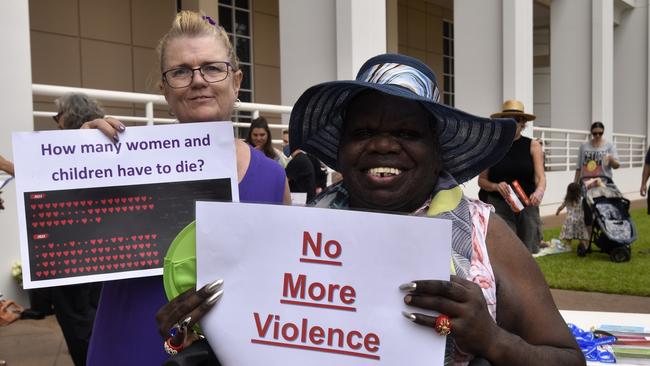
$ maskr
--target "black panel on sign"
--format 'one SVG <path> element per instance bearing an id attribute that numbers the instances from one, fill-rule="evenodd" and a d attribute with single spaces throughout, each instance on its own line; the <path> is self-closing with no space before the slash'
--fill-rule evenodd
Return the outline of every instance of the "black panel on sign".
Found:
<path id="1" fill-rule="evenodd" d="M 195 200 L 231 201 L 232 195 L 229 179 L 205 180 L 122 186 L 35 192 L 26 192 L 25 197 L 31 277 L 33 281 L 156 268 L 162 267 L 165 254 L 171 242 L 179 232 L 195 219 Z"/>

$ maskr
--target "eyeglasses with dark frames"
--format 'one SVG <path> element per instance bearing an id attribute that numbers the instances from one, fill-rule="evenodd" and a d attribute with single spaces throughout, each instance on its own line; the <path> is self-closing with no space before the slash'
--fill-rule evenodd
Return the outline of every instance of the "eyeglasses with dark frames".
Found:
<path id="1" fill-rule="evenodd" d="M 209 83 L 214 83 L 222 81 L 226 79 L 232 66 L 229 62 L 221 61 L 207 63 L 195 68 L 185 67 L 186 66 L 171 69 L 162 73 L 163 81 L 172 88 L 182 88 L 187 87 L 191 84 L 194 77 L 194 73 L 198 71 L 204 80 Z"/>
<path id="2" fill-rule="evenodd" d="M 598 136 L 602 136 L 603 134 L 603 132 L 592 132 L 592 134 L 594 137 Z"/>

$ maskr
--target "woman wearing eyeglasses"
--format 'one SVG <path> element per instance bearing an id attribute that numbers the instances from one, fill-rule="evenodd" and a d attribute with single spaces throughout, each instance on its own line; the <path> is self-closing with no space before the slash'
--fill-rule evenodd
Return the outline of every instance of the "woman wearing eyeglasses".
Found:
<path id="1" fill-rule="evenodd" d="M 591 139 L 580 146 L 574 181 L 576 183 L 582 184 L 585 179 L 596 177 L 606 177 L 613 182 L 612 177 L 612 169 L 618 169 L 620 165 L 618 155 L 615 146 L 611 143 L 605 140 L 603 136 L 604 130 L 603 122 L 597 121 L 592 123 L 590 130 L 591 135 Z M 592 210 L 583 196 L 582 206 L 583 206 L 585 224 L 588 232 L 591 232 L 591 227 L 593 220 Z"/>
<path id="2" fill-rule="evenodd" d="M 618 155 L 615 146 L 603 138 L 604 126 L 602 122 L 597 121 L 592 123 L 590 130 L 591 132 L 591 137 L 590 141 L 584 143 L 580 146 L 574 182 L 579 183 L 585 178 L 601 176 L 605 176 L 612 180 L 612 169 L 618 169 L 620 165 Z"/>
<path id="3" fill-rule="evenodd" d="M 158 47 L 161 71 L 160 89 L 168 103 L 172 113 L 180 123 L 230 120 L 243 76 L 237 57 L 224 29 L 217 26 L 212 19 L 190 11 L 178 12 L 170 30 L 160 40 Z M 95 322 L 88 358 L 88 365 L 160 365 L 169 357 L 165 352 L 157 330 L 155 314 L 167 302 L 161 276 L 105 282 Z M 278 203 L 291 201 L 285 174 L 281 166 L 266 158 L 262 153 L 240 140 L 235 140 L 240 201 Z M 113 117 L 87 122 L 82 128 L 98 128 L 116 143 L 119 139 L 119 133 L 125 130 L 125 126 Z"/>

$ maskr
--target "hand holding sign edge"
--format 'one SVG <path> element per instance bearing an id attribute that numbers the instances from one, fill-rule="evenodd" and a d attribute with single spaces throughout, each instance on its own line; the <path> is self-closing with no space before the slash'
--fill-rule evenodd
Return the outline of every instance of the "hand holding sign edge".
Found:
<path id="1" fill-rule="evenodd" d="M 481 290 L 477 284 L 452 274 L 450 281 L 434 280 L 421 280 L 413 281 L 411 287 L 405 287 L 411 291 L 404 297 L 404 301 L 407 305 L 438 312 L 447 315 L 451 321 L 454 339 L 459 348 L 465 352 L 477 354 L 476 345 L 485 344 L 485 340 L 494 339 L 491 335 L 496 334 L 498 327 L 489 314 L 486 302 Z M 413 317 L 409 317 L 414 323 L 428 327 L 434 332 L 437 317 L 419 313 L 412 313 Z"/>
<path id="2" fill-rule="evenodd" d="M 210 311 L 223 294 L 222 286 L 224 281 L 220 279 L 201 287 L 199 290 L 190 289 L 172 300 L 160 309 L 155 315 L 159 333 L 164 340 L 168 339 L 171 335 L 169 331 L 177 324 L 188 318 L 190 319 L 187 329 L 191 329 L 208 311 Z M 175 334 L 173 340 L 185 338 L 185 334 Z M 188 346 L 189 344 L 183 345 Z"/>

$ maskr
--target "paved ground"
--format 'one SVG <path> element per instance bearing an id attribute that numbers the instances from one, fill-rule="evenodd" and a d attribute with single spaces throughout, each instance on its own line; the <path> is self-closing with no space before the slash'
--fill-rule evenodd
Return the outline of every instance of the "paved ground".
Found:
<path id="1" fill-rule="evenodd" d="M 54 316 L 50 316 L 43 320 L 20 320 L 6 327 L 0 327 L 0 360 L 6 360 L 6 366 L 73 366 L 62 335 Z M 650 313 L 650 297 L 629 296 L 561 290 L 551 290 L 554 299 L 559 309 L 568 310 L 601 311 L 635 313 Z M 561 225 L 563 218 L 562 214 L 561 216 L 544 217 L 544 226 L 549 227 Z M 645 207 L 645 201 L 635 201 L 632 207 Z"/>
<path id="2" fill-rule="evenodd" d="M 0 360 L 7 360 L 7 366 L 73 366 L 62 335 L 54 316 L 50 316 L 43 320 L 20 320 L 6 327 L 0 327 Z M 650 297 L 627 296 L 560 290 L 550 290 L 559 309 L 567 310 L 606 311 L 613 312 L 650 313 Z"/>
<path id="3" fill-rule="evenodd" d="M 62 334 L 54 316 L 50 316 L 43 320 L 19 320 L 5 327 L 0 327 L 0 360 L 5 360 L 7 366 L 74 366 L 69 354 Z"/>
<path id="4" fill-rule="evenodd" d="M 562 310 L 572 310 L 595 311 L 633 313 L 650 313 L 650 297 L 618 295 L 606 294 L 594 292 L 583 292 L 563 290 L 552 289 L 551 292 L 558 308 Z"/>

